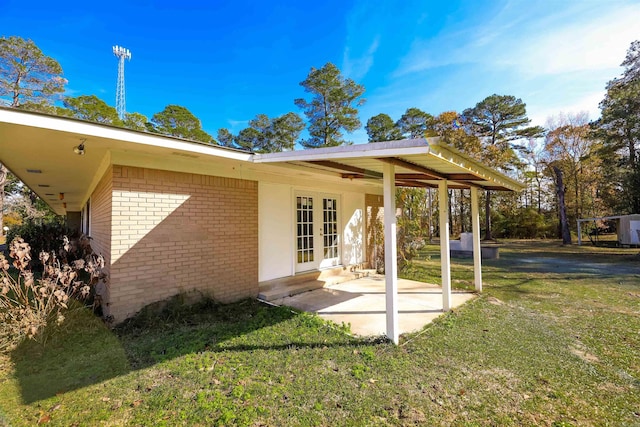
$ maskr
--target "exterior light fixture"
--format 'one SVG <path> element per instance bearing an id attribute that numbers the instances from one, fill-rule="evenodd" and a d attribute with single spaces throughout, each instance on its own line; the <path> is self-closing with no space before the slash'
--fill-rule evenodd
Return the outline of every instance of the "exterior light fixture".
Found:
<path id="1" fill-rule="evenodd" d="M 59 193 L 59 200 L 64 200 L 64 193 Z"/>
<path id="2" fill-rule="evenodd" d="M 74 153 L 81 156 L 85 154 L 85 143 L 86 139 L 81 139 L 81 144 L 78 145 L 73 148 Z"/>
<path id="3" fill-rule="evenodd" d="M 67 203 L 65 202 L 63 202 L 63 208 L 67 209 L 65 208 L 67 208 Z"/>

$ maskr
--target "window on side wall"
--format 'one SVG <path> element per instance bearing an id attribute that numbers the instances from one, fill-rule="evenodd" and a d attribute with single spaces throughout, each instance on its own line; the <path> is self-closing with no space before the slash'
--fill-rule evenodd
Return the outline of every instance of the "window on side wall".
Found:
<path id="1" fill-rule="evenodd" d="M 89 199 L 82 210 L 82 220 L 81 229 L 82 233 L 88 236 L 90 236 L 91 228 L 91 224 L 90 217 L 91 219 L 90 204 L 91 200 Z"/>

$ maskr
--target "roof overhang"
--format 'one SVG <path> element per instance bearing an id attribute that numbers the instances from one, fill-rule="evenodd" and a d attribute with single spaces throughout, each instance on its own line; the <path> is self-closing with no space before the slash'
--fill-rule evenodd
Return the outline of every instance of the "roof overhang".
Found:
<path id="1" fill-rule="evenodd" d="M 355 184 L 359 182 L 368 187 L 382 185 L 382 170 L 385 163 L 395 164 L 396 186 L 434 187 L 445 178 L 450 188 L 466 188 L 477 187 L 501 191 L 518 191 L 524 188 L 522 184 L 474 160 L 434 138 L 395 141 L 265 154 L 259 154 L 144 132 L 140 132 L 73 119 L 9 108 L 0 107 L 0 161 L 23 182 L 59 214 L 81 210 L 109 165 L 124 165 L 214 175 L 220 175 L 223 169 L 232 170 L 235 176 L 257 179 L 259 175 L 245 176 L 242 171 L 284 176 L 290 179 L 320 177 L 323 181 L 337 183 L 348 180 Z M 74 153 L 74 148 L 84 142 L 85 154 L 81 156 Z"/>
<path id="2" fill-rule="evenodd" d="M 396 185 L 414 187 L 437 187 L 439 181 L 448 180 L 450 188 L 466 189 L 473 187 L 501 191 L 521 191 L 525 185 L 467 156 L 454 148 L 440 142 L 439 138 L 414 139 L 304 150 L 253 155 L 252 160 L 257 163 L 266 163 L 287 165 L 340 174 L 345 179 L 382 179 L 383 164 L 388 163 L 394 164 Z"/>
<path id="3" fill-rule="evenodd" d="M 143 167 L 145 162 L 158 164 L 158 158 L 168 166 L 183 163 L 208 162 L 213 175 L 214 166 L 211 161 L 236 163 L 249 161 L 252 153 L 145 132 L 133 131 L 126 129 L 44 114 L 0 107 L 0 162 L 4 165 L 52 208 L 57 214 L 64 214 L 68 211 L 79 211 L 89 197 L 91 192 L 110 164 L 127 164 L 128 159 L 136 159 Z M 81 156 L 74 153 L 74 147 L 85 143 L 85 154 Z"/>

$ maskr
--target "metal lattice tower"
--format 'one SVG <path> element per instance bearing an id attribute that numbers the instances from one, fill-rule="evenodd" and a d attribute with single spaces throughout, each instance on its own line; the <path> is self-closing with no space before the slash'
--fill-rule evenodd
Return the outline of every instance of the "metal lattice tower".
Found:
<path id="1" fill-rule="evenodd" d="M 121 46 L 113 46 L 113 52 L 116 57 L 118 57 L 118 74 L 116 96 L 116 110 L 120 119 L 123 121 L 126 113 L 125 92 L 125 88 L 124 67 L 125 59 L 131 60 L 131 52 L 127 49 Z"/>

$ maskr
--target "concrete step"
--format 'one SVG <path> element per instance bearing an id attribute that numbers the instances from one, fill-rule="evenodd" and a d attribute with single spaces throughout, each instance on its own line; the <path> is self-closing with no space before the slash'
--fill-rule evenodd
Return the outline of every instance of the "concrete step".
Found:
<path id="1" fill-rule="evenodd" d="M 340 275 L 345 271 L 344 267 L 337 267 L 321 270 L 317 270 L 299 273 L 294 275 L 265 281 L 259 283 L 259 287 L 260 291 L 266 290 L 289 285 L 295 285 L 316 280 L 323 280 L 328 277 Z"/>
<path id="2" fill-rule="evenodd" d="M 322 288 L 326 286 L 333 285 L 368 276 L 371 272 L 367 270 L 343 271 L 341 267 L 338 274 L 334 273 L 318 274 L 323 272 L 315 272 L 311 274 L 306 274 L 293 276 L 261 283 L 259 289 L 258 299 L 265 301 L 271 301 Z"/>

